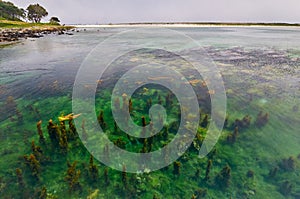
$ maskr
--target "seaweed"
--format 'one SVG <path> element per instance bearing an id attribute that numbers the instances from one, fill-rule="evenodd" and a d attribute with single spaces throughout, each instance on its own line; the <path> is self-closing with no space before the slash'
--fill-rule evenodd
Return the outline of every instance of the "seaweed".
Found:
<path id="1" fill-rule="evenodd" d="M 270 169 L 268 176 L 268 177 L 273 178 L 276 176 L 279 170 L 279 168 L 277 167 L 273 167 L 275 168 Z"/>
<path id="2" fill-rule="evenodd" d="M 60 133 L 61 131 L 60 136 L 59 145 L 62 151 L 62 153 L 66 154 L 68 151 L 68 142 L 67 133 L 64 122 L 60 122 Z"/>
<path id="3" fill-rule="evenodd" d="M 127 188 L 127 180 L 128 182 L 127 178 L 126 167 L 124 164 L 123 167 L 121 174 L 121 179 L 124 187 Z"/>
<path id="4" fill-rule="evenodd" d="M 49 137 L 53 146 L 55 147 L 59 146 L 60 138 L 60 134 L 58 126 L 53 123 L 52 119 L 50 119 L 47 127 L 48 131 Z"/>
<path id="5" fill-rule="evenodd" d="M 90 180 L 93 182 L 97 182 L 98 180 L 99 175 L 99 171 L 97 167 L 94 163 L 94 158 L 91 154 L 90 156 L 89 165 L 89 172 Z"/>
<path id="6" fill-rule="evenodd" d="M 296 167 L 296 162 L 294 161 L 296 161 L 294 157 L 290 157 L 287 159 L 283 159 L 279 165 L 280 167 L 281 168 L 285 171 L 294 171 Z"/>
<path id="7" fill-rule="evenodd" d="M 25 185 L 23 177 L 23 171 L 19 168 L 16 169 L 17 182 L 21 189 L 25 188 Z"/>
<path id="8" fill-rule="evenodd" d="M 45 138 L 43 134 L 42 128 L 41 127 L 42 123 L 41 119 L 38 123 L 37 121 L 37 125 L 35 126 L 37 126 L 37 130 L 39 137 L 39 141 L 41 145 L 45 145 L 46 143 Z"/>
<path id="9" fill-rule="evenodd" d="M 105 168 L 104 171 L 104 182 L 105 186 L 108 186 L 110 183 L 108 171 L 108 168 Z"/>
<path id="10" fill-rule="evenodd" d="M 211 171 L 212 165 L 212 160 L 208 160 L 207 167 L 206 166 L 206 171 L 204 180 L 207 181 L 209 181 L 210 177 L 209 175 Z"/>
<path id="11" fill-rule="evenodd" d="M 262 111 L 258 114 L 255 124 L 258 128 L 260 128 L 264 126 L 268 123 L 269 119 L 269 113 L 265 113 L 265 115 Z"/>
<path id="12" fill-rule="evenodd" d="M 24 154 L 24 158 L 26 165 L 28 165 L 31 171 L 31 175 L 37 180 L 41 179 L 40 178 L 40 174 L 41 170 L 40 163 L 36 158 L 34 154 L 30 154 L 29 156 L 25 155 Z"/>
<path id="13" fill-rule="evenodd" d="M 246 175 L 248 179 L 249 178 L 254 178 L 254 176 L 255 174 L 253 170 L 249 170 Z"/>
<path id="14" fill-rule="evenodd" d="M 104 112 L 101 110 L 99 115 L 97 119 L 98 119 L 98 123 L 99 123 L 101 128 L 104 130 L 106 129 L 106 122 L 104 120 Z"/>
<path id="15" fill-rule="evenodd" d="M 283 182 L 280 186 L 279 191 L 285 196 L 287 196 L 291 194 L 292 192 L 293 185 L 288 181 Z"/>
<path id="16" fill-rule="evenodd" d="M 239 135 L 238 127 L 235 127 L 234 132 L 228 135 L 226 140 L 228 140 L 226 141 L 230 144 L 234 144 L 237 140 L 238 135 Z"/>
<path id="17" fill-rule="evenodd" d="M 205 114 L 205 115 L 201 123 L 200 124 L 201 127 L 206 128 L 207 128 L 209 122 L 208 119 L 209 118 L 208 114 Z"/>
<path id="18" fill-rule="evenodd" d="M 222 188 L 226 188 L 229 187 L 230 183 L 231 175 L 231 168 L 228 166 L 230 165 L 226 165 L 221 171 L 215 178 L 215 184 Z"/>
<path id="19" fill-rule="evenodd" d="M 195 199 L 201 199 L 206 197 L 207 193 L 207 189 L 204 189 L 200 188 L 196 190 L 193 195 Z"/>
<path id="20" fill-rule="evenodd" d="M 244 119 L 239 120 L 241 119 L 236 119 L 233 125 L 233 128 L 237 128 L 236 127 L 241 130 L 241 129 L 245 129 L 250 127 L 251 123 L 251 119 L 253 119 L 248 115 L 247 115 L 242 118 Z"/>
<path id="21" fill-rule="evenodd" d="M 177 161 L 173 163 L 173 174 L 179 176 L 180 175 L 180 171 L 181 163 Z"/>
<path id="22" fill-rule="evenodd" d="M 76 169 L 76 165 L 77 163 L 76 161 L 72 164 L 67 164 L 68 166 L 67 173 L 65 177 L 65 179 L 68 183 L 69 187 L 69 191 L 72 192 L 77 191 L 81 192 L 82 191 L 82 187 L 79 181 L 79 176 L 80 178 L 81 171 Z"/>
<path id="23" fill-rule="evenodd" d="M 47 194 L 47 190 L 45 186 L 43 186 L 39 192 L 38 197 L 38 199 L 47 199 L 48 198 Z"/>

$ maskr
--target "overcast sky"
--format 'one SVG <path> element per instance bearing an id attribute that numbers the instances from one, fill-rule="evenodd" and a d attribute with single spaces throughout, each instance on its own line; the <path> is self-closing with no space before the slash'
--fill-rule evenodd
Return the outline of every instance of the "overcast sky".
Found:
<path id="1" fill-rule="evenodd" d="M 289 22 L 291 23 L 300 22 L 300 0 L 7 0 L 12 2 L 18 6 L 26 9 L 29 4 L 34 3 L 38 3 L 46 8 L 49 13 L 49 18 L 52 16 L 57 16 L 61 19 L 62 23 L 69 24 L 100 24 L 115 23 L 138 22 L 202 22 L 206 21 L 229 22 Z"/>

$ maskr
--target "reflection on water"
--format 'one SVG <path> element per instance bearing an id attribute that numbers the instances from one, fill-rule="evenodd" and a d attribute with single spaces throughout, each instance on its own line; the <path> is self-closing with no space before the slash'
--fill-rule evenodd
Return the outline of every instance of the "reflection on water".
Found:
<path id="1" fill-rule="evenodd" d="M 77 167 L 83 171 L 80 180 L 83 198 L 92 193 L 103 199 L 112 196 L 120 197 L 153 198 L 153 194 L 159 198 L 174 196 L 176 198 L 190 198 L 194 195 L 198 197 L 217 198 L 300 198 L 299 166 L 300 138 L 299 132 L 300 126 L 299 110 L 300 102 L 300 74 L 299 70 L 300 60 L 300 30 L 296 28 L 212 27 L 210 28 L 174 28 L 174 30 L 185 33 L 202 45 L 206 52 L 216 64 L 220 70 L 226 86 L 229 124 L 239 124 L 240 129 L 238 133 L 230 127 L 224 129 L 224 133 L 216 147 L 217 152 L 202 160 L 198 160 L 196 156 L 187 156 L 179 160 L 181 167 L 178 162 L 174 164 L 174 173 L 181 173 L 180 177 L 172 175 L 173 165 L 166 169 L 146 175 L 130 176 L 135 181 L 135 186 L 124 188 L 121 184 L 121 174 L 115 171 L 108 171 L 104 166 L 97 163 L 99 168 L 100 187 L 87 180 L 89 155 L 79 150 L 69 154 L 67 160 L 71 162 L 78 160 Z M 48 198 L 56 195 L 59 199 L 69 187 L 64 179 L 67 170 L 71 172 L 72 166 L 67 167 L 65 160 L 53 152 L 52 161 L 42 163 L 42 176 L 38 182 L 34 182 L 23 160 L 23 154 L 31 154 L 30 143 L 33 139 L 38 143 L 35 123 L 42 119 L 44 135 L 47 131 L 47 120 L 56 118 L 62 113 L 66 115 L 71 112 L 71 102 L 72 88 L 78 68 L 84 59 L 95 46 L 112 34 L 125 30 L 121 28 L 97 28 L 76 33 L 72 36 L 49 36 L 35 40 L 26 40 L 20 43 L 0 49 L 0 140 L 1 144 L 0 181 L 0 195 L 16 197 L 16 189 L 23 179 L 26 189 L 37 192 L 34 196 L 42 193 L 44 185 L 48 191 Z M 104 90 L 110 87 L 119 76 L 122 69 L 140 63 L 133 53 L 122 57 L 113 63 L 121 69 L 117 71 L 108 71 L 99 90 Z M 176 57 L 165 56 L 161 51 L 154 51 L 147 54 L 162 61 L 166 60 L 179 64 Z M 268 114 L 268 123 L 262 127 L 255 125 L 260 112 Z M 185 49 L 185 53 L 202 53 L 197 49 Z M 200 81 L 193 81 L 195 89 L 200 86 Z M 219 182 L 229 183 L 228 188 L 221 186 Z M 100 94 L 104 99 L 109 98 L 108 93 Z M 145 88 L 148 93 L 154 92 L 153 88 Z M 16 172 L 16 168 L 22 168 L 23 174 Z M 215 177 L 205 181 L 208 174 Z M 230 183 L 224 179 L 226 175 L 230 177 Z M 43 150 L 50 153 L 50 149 L 44 146 Z M 112 186 L 106 185 L 108 178 Z M 75 141 L 72 145 L 82 146 Z M 186 73 L 192 77 L 193 73 L 190 71 Z M 144 40 L 151 42 L 151 37 Z M 136 113 L 136 118 L 143 116 Z M 135 101 L 142 106 L 143 102 Z M 246 125 L 249 119 L 251 126 Z M 100 99 L 97 103 L 105 103 Z M 126 196 L 125 192 L 133 192 Z M 76 197 L 70 193 L 69 197 Z M 186 181 L 191 182 L 187 186 Z"/>

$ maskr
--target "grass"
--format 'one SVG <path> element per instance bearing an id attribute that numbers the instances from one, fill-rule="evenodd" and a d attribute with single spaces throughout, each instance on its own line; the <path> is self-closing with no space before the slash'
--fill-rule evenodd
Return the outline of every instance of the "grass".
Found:
<path id="1" fill-rule="evenodd" d="M 51 28 L 53 27 L 58 28 L 62 27 L 66 28 L 65 26 L 57 25 L 58 24 L 44 23 L 31 23 L 20 21 L 16 21 L 8 20 L 1 18 L 0 19 L 0 28 L 6 29 L 17 28 Z"/>

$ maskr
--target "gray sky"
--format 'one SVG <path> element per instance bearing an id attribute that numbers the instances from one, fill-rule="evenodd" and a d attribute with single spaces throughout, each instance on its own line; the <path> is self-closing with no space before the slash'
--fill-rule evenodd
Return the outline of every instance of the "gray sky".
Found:
<path id="1" fill-rule="evenodd" d="M 34 3 L 38 3 L 46 8 L 49 13 L 49 18 L 52 16 L 57 16 L 61 19 L 62 23 L 69 24 L 100 24 L 115 23 L 138 22 L 201 22 L 206 21 L 229 22 L 281 22 L 300 23 L 300 14 L 299 10 L 300 4 L 300 0 L 8 0 L 21 7 L 26 9 L 29 4 Z"/>

